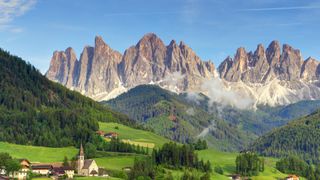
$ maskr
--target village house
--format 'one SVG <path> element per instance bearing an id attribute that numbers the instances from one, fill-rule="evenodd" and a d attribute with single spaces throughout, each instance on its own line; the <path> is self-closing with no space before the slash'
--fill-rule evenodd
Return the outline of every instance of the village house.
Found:
<path id="1" fill-rule="evenodd" d="M 33 165 L 31 166 L 32 170 L 33 173 L 40 174 L 46 176 L 50 175 L 52 173 L 53 167 L 52 165 L 48 164 L 43 164 L 39 165 Z"/>
<path id="2" fill-rule="evenodd" d="M 103 136 L 106 138 L 111 138 L 109 139 L 114 138 L 118 138 L 118 133 L 114 132 L 111 132 L 107 133 Z"/>
<path id="3" fill-rule="evenodd" d="M 241 176 L 238 174 L 232 174 L 234 175 L 229 175 L 229 179 L 234 180 L 241 180 Z"/>
<path id="4" fill-rule="evenodd" d="M 0 175 L 0 180 L 9 180 L 10 178 L 8 176 Z"/>
<path id="5" fill-rule="evenodd" d="M 88 159 L 85 160 L 84 156 L 84 152 L 82 144 L 81 145 L 80 150 L 78 158 L 78 162 L 77 166 L 78 174 L 84 176 L 98 176 L 99 169 L 95 161 L 96 160 Z"/>
<path id="6" fill-rule="evenodd" d="M 289 175 L 284 179 L 287 180 L 299 180 L 299 176 L 295 175 Z"/>
<path id="7" fill-rule="evenodd" d="M 97 133 L 97 134 L 103 137 L 105 134 L 105 132 L 100 130 L 99 130 L 95 132 Z"/>
<path id="8" fill-rule="evenodd" d="M 9 175 L 9 177 L 5 176 L 6 172 L 3 167 L 1 170 L 0 168 L 0 175 L 2 179 L 9 178 L 14 178 L 20 180 L 22 180 L 27 179 L 28 171 L 30 171 L 30 162 L 26 159 L 21 159 L 19 160 L 21 167 L 22 168 L 18 171 L 16 171 Z"/>
<path id="9" fill-rule="evenodd" d="M 61 177 L 65 176 L 69 179 L 73 179 L 74 175 L 74 169 L 70 167 L 53 167 L 52 174 L 58 178 Z"/>

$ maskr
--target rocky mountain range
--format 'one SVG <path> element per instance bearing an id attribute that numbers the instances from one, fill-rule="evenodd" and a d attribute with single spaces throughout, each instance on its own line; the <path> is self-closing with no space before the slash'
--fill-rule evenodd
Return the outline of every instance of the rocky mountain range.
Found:
<path id="1" fill-rule="evenodd" d="M 156 84 L 166 89 L 176 92 L 201 92 L 210 96 L 228 96 L 232 95 L 238 98 L 247 98 L 251 100 L 251 105 L 262 104 L 267 104 L 272 106 L 288 104 L 302 100 L 320 99 L 320 91 L 319 87 L 320 71 L 319 62 L 313 58 L 303 59 L 300 51 L 286 44 L 281 47 L 279 41 L 274 41 L 265 49 L 263 45 L 259 44 L 254 52 L 248 52 L 242 47 L 238 49 L 234 57 L 227 57 L 216 69 L 212 61 L 204 61 L 188 46 L 184 42 L 176 43 L 173 39 L 168 46 L 152 32 L 142 37 L 137 44 L 126 49 L 123 55 L 109 47 L 100 36 L 96 36 L 94 47 L 86 46 L 78 60 L 73 48 L 68 48 L 64 51 L 54 51 L 50 66 L 46 74 L 49 79 L 60 83 L 71 89 L 78 91 L 96 100 L 108 100 L 138 85 L 145 84 Z M 221 97 L 217 101 L 223 101 L 229 97 Z"/>

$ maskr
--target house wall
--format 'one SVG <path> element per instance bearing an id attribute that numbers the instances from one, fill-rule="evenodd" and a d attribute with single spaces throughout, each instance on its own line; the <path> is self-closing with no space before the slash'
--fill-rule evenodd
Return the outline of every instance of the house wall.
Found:
<path id="1" fill-rule="evenodd" d="M 89 173 L 94 170 L 97 172 L 99 172 L 99 168 L 96 163 L 97 162 L 93 161 L 90 166 L 89 169 Z M 97 173 L 96 177 L 98 175 Z M 92 176 L 91 174 L 90 176 Z"/>
<path id="2" fill-rule="evenodd" d="M 27 171 L 17 171 L 13 173 L 13 175 L 8 176 L 11 177 L 21 180 L 25 180 L 27 177 Z"/>
<path id="3" fill-rule="evenodd" d="M 65 174 L 66 174 L 68 178 L 73 178 L 74 174 L 74 171 L 72 170 L 65 170 Z"/>
<path id="4" fill-rule="evenodd" d="M 46 169 L 38 169 L 40 170 L 36 169 L 31 171 L 34 173 L 41 174 L 42 175 L 46 175 L 50 174 L 50 170 Z"/>

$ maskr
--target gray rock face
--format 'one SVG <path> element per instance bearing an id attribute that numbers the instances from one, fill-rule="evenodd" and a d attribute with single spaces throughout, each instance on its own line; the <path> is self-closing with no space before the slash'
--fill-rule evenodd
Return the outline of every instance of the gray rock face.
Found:
<path id="1" fill-rule="evenodd" d="M 48 78 L 59 82 L 68 86 L 72 86 L 75 82 L 74 76 L 75 77 L 76 76 L 76 72 L 78 67 L 78 62 L 75 53 L 73 49 L 69 47 L 64 51 L 55 51 L 51 60 L 50 66 L 48 71 L 46 75 Z"/>
<path id="2" fill-rule="evenodd" d="M 59 82 L 67 87 L 78 91 L 97 100 L 105 100 L 113 97 L 135 86 L 142 84 L 156 83 L 170 90 L 176 91 L 195 90 L 200 88 L 203 79 L 215 76 L 216 72 L 213 62 L 205 62 L 200 59 L 191 48 L 182 42 L 178 45 L 174 40 L 167 47 L 163 41 L 154 34 L 150 33 L 145 35 L 136 45 L 131 47 L 126 50 L 123 56 L 118 52 L 113 50 L 103 41 L 101 37 L 95 37 L 95 47 L 85 47 L 78 62 L 73 53 L 69 61 L 67 52 L 55 52 L 51 61 L 51 65 L 46 75 L 49 79 Z"/>
<path id="3" fill-rule="evenodd" d="M 313 58 L 311 57 L 309 57 L 303 64 L 301 70 L 301 78 L 306 81 L 315 81 L 319 79 L 320 69 L 319 62 Z"/>
<path id="4" fill-rule="evenodd" d="M 257 48 L 254 53 L 247 53 L 244 48 L 239 48 L 233 60 L 229 57 L 222 62 L 219 68 L 220 77 L 226 81 L 235 82 L 241 81 L 251 83 L 265 83 L 270 81 L 276 78 L 277 79 L 285 81 L 297 81 L 301 79 L 316 79 L 317 75 L 316 69 L 319 64 L 315 59 L 310 58 L 304 62 L 303 60 L 300 51 L 286 44 L 283 47 L 282 54 L 279 42 L 273 41 L 265 51 L 263 45 L 259 44 Z"/>
<path id="5" fill-rule="evenodd" d="M 78 91 L 96 100 L 106 100 L 115 97 L 129 89 L 142 84 L 157 84 L 166 89 L 177 92 L 190 91 L 210 94 L 210 88 L 225 88 L 221 90 L 215 91 L 211 94 L 215 95 L 219 94 L 222 95 L 227 94 L 238 97 L 249 97 L 257 104 L 282 105 L 291 103 L 306 99 L 320 99 L 320 69 L 319 62 L 311 57 L 303 61 L 300 51 L 286 44 L 281 48 L 279 41 L 272 41 L 266 50 L 263 45 L 259 44 L 254 52 L 248 52 L 242 47 L 237 50 L 234 58 L 228 57 L 220 64 L 217 72 L 214 65 L 211 61 L 202 61 L 191 48 L 182 42 L 178 43 L 173 40 L 167 45 L 153 33 L 149 33 L 142 37 L 136 45 L 129 48 L 122 55 L 108 46 L 101 37 L 96 36 L 94 47 L 86 46 L 81 54 L 79 61 L 71 47 L 63 51 L 58 51 L 54 52 L 49 69 L 46 75 L 49 79 L 59 82 L 67 87 Z M 213 79 L 218 79 L 221 83 L 212 80 L 219 87 L 213 87 L 214 85 L 208 83 Z M 224 93 L 227 91 L 234 91 L 231 93 Z M 227 99 L 224 97 L 217 99 Z"/>

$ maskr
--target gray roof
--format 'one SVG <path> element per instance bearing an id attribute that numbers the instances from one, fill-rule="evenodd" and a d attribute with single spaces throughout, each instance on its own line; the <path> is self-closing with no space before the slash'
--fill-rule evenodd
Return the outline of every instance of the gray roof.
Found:
<path id="1" fill-rule="evenodd" d="M 84 165 L 82 169 L 89 169 L 89 168 L 93 161 L 92 159 L 88 159 L 84 161 Z"/>

